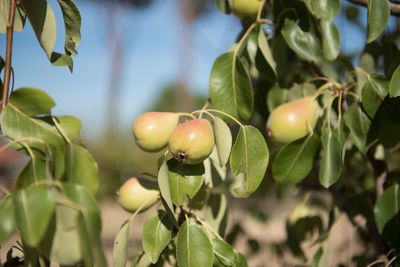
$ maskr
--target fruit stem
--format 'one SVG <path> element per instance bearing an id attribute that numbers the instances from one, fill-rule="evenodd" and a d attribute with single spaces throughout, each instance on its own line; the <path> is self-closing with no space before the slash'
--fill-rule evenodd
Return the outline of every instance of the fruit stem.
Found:
<path id="1" fill-rule="evenodd" d="M 179 116 L 182 117 L 184 116 L 189 117 L 193 119 L 197 119 L 196 118 L 193 114 L 187 113 L 178 113 Z"/>
<path id="2" fill-rule="evenodd" d="M 232 116 L 222 111 L 215 109 L 206 109 L 205 111 L 213 112 L 221 114 L 231 119 L 239 125 L 241 126 L 239 127 L 244 127 L 244 125 L 242 123 Z"/>
<path id="3" fill-rule="evenodd" d="M 236 63 L 236 59 L 238 52 L 240 48 L 243 44 L 243 43 L 247 38 L 253 29 L 255 28 L 256 24 L 257 23 L 252 23 L 245 33 L 239 41 L 237 46 L 234 51 L 233 57 L 234 59 L 234 63 Z M 233 68 L 234 70 L 234 65 Z"/>
<path id="4" fill-rule="evenodd" d="M 211 113 L 207 111 L 209 109 L 201 109 L 203 110 L 198 110 L 191 112 L 194 113 L 200 113 L 200 116 L 199 117 L 201 118 L 203 113 L 207 114 L 208 115 L 212 118 L 215 119 L 215 116 Z"/>
<path id="5" fill-rule="evenodd" d="M 262 10 L 264 6 L 266 1 L 264 0 L 263 0 L 258 9 L 257 14 L 257 21 L 260 21 L 261 20 L 261 16 Z"/>
<path id="6" fill-rule="evenodd" d="M 4 80 L 2 96 L 1 100 L 0 113 L 2 112 L 2 111 L 5 107 L 8 101 L 9 88 L 11 72 L 11 61 L 12 51 L 13 29 L 14 21 L 16 5 L 17 0 L 11 0 L 10 2 L 9 19 L 7 23 L 6 24 L 6 56 L 5 61 Z"/>
<path id="7" fill-rule="evenodd" d="M 133 214 L 129 219 L 129 223 L 131 223 L 136 216 L 145 206 L 151 199 L 147 199 Z"/>
<path id="8" fill-rule="evenodd" d="M 7 189 L 7 188 L 0 184 L 0 191 L 1 191 L 5 193 L 5 197 L 6 197 L 12 193 Z"/>
<path id="9" fill-rule="evenodd" d="M 52 117 L 52 121 L 53 121 L 56 127 L 61 134 L 68 144 L 71 144 L 71 141 L 67 135 L 63 130 L 61 126 L 58 122 L 56 118 L 54 117 Z"/>

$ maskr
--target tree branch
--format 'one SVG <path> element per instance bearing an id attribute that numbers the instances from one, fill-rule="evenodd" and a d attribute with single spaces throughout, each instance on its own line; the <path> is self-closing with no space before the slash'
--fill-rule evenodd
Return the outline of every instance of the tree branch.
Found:
<path id="1" fill-rule="evenodd" d="M 5 107 L 8 101 L 9 88 L 11 72 L 11 62 L 12 48 L 13 30 L 15 13 L 16 5 L 16 0 L 11 0 L 10 7 L 9 16 L 9 20 L 6 27 L 6 56 L 5 61 L 4 80 L 2 96 L 2 100 L 0 108 L 0 113 Z"/>
<path id="2" fill-rule="evenodd" d="M 390 3 L 390 9 L 391 15 L 397 16 L 400 17 L 400 5 L 398 4 Z M 350 2 L 357 5 L 361 6 L 368 7 L 368 1 L 366 0 L 347 0 Z"/>

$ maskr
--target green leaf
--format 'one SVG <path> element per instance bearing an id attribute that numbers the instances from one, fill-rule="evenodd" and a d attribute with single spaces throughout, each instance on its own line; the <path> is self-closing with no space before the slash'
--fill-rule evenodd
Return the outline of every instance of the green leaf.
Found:
<path id="1" fill-rule="evenodd" d="M 340 33 L 338 29 L 335 24 L 331 21 L 323 20 L 320 21 L 321 26 L 322 38 L 322 45 L 323 45 L 322 49 L 323 53 L 327 59 L 331 61 L 335 60 L 338 56 L 340 51 Z"/>
<path id="2" fill-rule="evenodd" d="M 245 256 L 241 253 L 237 252 L 236 255 L 237 267 L 248 267 L 248 264 Z"/>
<path id="3" fill-rule="evenodd" d="M 17 5 L 15 12 L 14 22 L 13 27 L 13 31 L 16 32 L 21 32 L 24 27 L 26 19 L 26 15 L 23 9 L 20 5 Z M 1 6 L 2 8 L 0 12 L 0 33 L 6 34 L 6 27 L 8 23 L 9 17 L 10 1 L 1 1 Z"/>
<path id="4" fill-rule="evenodd" d="M 343 117 L 346 124 L 350 131 L 350 135 L 355 145 L 364 155 L 368 149 L 370 144 L 368 144 L 367 140 L 367 136 L 371 123 L 370 119 L 364 114 L 358 104 L 354 103 L 345 112 Z"/>
<path id="5" fill-rule="evenodd" d="M 379 232 L 382 236 L 389 244 L 392 247 L 396 249 L 400 248 L 400 192 L 398 184 L 395 184 L 390 187 L 386 189 L 382 195 L 377 199 L 374 210 L 375 219 Z"/>
<path id="6" fill-rule="evenodd" d="M 21 0 L 23 7 L 35 33 L 38 41 L 41 46 L 45 52 L 48 58 L 51 59 L 52 52 L 55 44 L 56 38 L 56 23 L 55 16 L 49 4 L 44 0 Z"/>
<path id="7" fill-rule="evenodd" d="M 223 264 L 221 265 L 224 266 L 237 266 L 237 263 L 236 254 L 232 247 L 227 243 L 223 240 L 219 239 L 213 239 L 213 243 L 214 251 L 215 256 L 214 261 L 218 261 Z"/>
<path id="8" fill-rule="evenodd" d="M 323 249 L 321 246 L 314 255 L 313 258 L 312 262 L 312 266 L 310 267 L 319 267 L 320 265 L 320 261 L 322 257 L 323 253 Z"/>
<path id="9" fill-rule="evenodd" d="M 89 193 L 93 195 L 97 192 L 98 186 L 98 168 L 96 163 L 93 158 L 87 150 L 78 144 L 71 143 L 67 145 L 66 154 L 66 167 L 65 172 L 66 180 L 70 182 L 75 184 L 79 184 L 83 186 L 87 189 Z"/>
<path id="10" fill-rule="evenodd" d="M 68 137 L 75 137 L 80 135 L 81 128 L 82 124 L 80 120 L 72 116 L 59 116 L 57 117 L 56 117 L 59 124 L 62 129 Z"/>
<path id="11" fill-rule="evenodd" d="M 222 166 L 226 165 L 228 161 L 232 146 L 232 135 L 229 126 L 220 118 L 215 116 L 214 121 L 214 129 L 215 141 L 218 153 L 220 164 Z"/>
<path id="12" fill-rule="evenodd" d="M 277 107 L 282 104 L 286 102 L 286 101 L 288 90 L 282 88 L 277 84 L 275 85 L 269 89 L 267 95 L 267 103 L 268 109 L 270 113 Z"/>
<path id="13" fill-rule="evenodd" d="M 228 211 L 227 207 L 227 199 L 225 195 L 221 194 L 215 194 L 211 193 L 208 200 L 206 205 L 204 219 L 214 230 L 220 234 L 220 236 L 224 236 L 227 224 Z"/>
<path id="14" fill-rule="evenodd" d="M 25 188 L 26 188 L 32 184 L 42 180 L 46 180 L 47 176 L 46 161 L 41 159 L 37 157 L 31 159 L 19 175 L 16 182 L 15 186 L 15 190 L 19 190 Z"/>
<path id="15" fill-rule="evenodd" d="M 173 227 L 172 223 L 169 219 L 168 215 L 165 211 L 158 210 L 150 219 L 145 222 L 143 230 L 142 241 L 142 245 L 144 250 L 149 258 L 154 265 L 158 260 L 161 253 L 171 240 Z"/>
<path id="16" fill-rule="evenodd" d="M 130 225 L 130 220 L 126 220 L 121 227 L 121 228 L 114 241 L 113 256 L 113 266 L 116 267 L 125 267 L 128 259 L 128 244 Z"/>
<path id="17" fill-rule="evenodd" d="M 78 52 L 74 48 L 79 45 L 81 38 L 80 27 L 81 29 L 81 17 L 79 11 L 75 5 L 71 0 L 57 0 L 61 8 L 63 16 L 65 29 L 65 50 L 67 55 L 71 55 L 75 56 Z"/>
<path id="18" fill-rule="evenodd" d="M 260 132 L 255 128 L 251 126 L 242 126 L 240 130 L 232 149 L 230 163 L 232 171 L 237 175 L 242 172 L 245 176 L 245 180 L 241 186 L 234 189 L 237 194 L 242 197 L 247 197 L 257 189 L 261 182 L 265 174 L 269 159 L 269 152 L 264 138 Z"/>
<path id="19" fill-rule="evenodd" d="M 219 11 L 225 14 L 230 14 L 231 12 L 231 11 L 228 0 L 216 0 L 216 3 Z"/>
<path id="20" fill-rule="evenodd" d="M 186 220 L 181 226 L 178 233 L 177 238 L 177 261 L 179 267 L 211 267 L 213 263 L 213 247 L 211 241 L 207 235 L 196 223 Z"/>
<path id="21" fill-rule="evenodd" d="M 52 221 L 47 229 L 46 234 L 38 247 L 38 251 L 48 259 L 53 262 L 57 262 L 63 265 L 74 265 L 81 261 L 83 255 L 81 247 L 80 233 L 79 231 L 78 220 L 79 212 L 73 208 L 61 205 L 55 205 L 55 220 Z M 59 193 L 54 195 L 54 199 L 67 199 Z"/>
<path id="22" fill-rule="evenodd" d="M 13 202 L 15 211 L 17 226 L 20 232 L 23 241 L 29 246 L 35 246 L 39 244 L 45 233 L 49 224 L 54 211 L 54 203 L 51 195 L 49 191 L 42 187 L 34 187 L 29 189 L 17 191 L 13 193 Z"/>
<path id="23" fill-rule="evenodd" d="M 318 138 L 315 134 L 311 134 L 303 138 L 296 140 L 291 143 L 287 144 L 278 152 L 272 165 L 272 173 L 274 178 L 276 182 L 281 183 L 289 184 L 298 182 L 305 178 L 309 173 L 313 166 L 314 158 L 318 151 L 320 143 Z"/>
<path id="24" fill-rule="evenodd" d="M 319 39 L 318 39 L 316 35 L 308 32 L 304 32 L 297 23 L 289 19 L 286 19 L 284 26 L 282 30 L 282 34 L 285 40 L 289 47 L 293 50 L 302 58 L 306 60 L 310 60 L 317 61 L 319 57 L 321 50 L 321 43 Z"/>
<path id="25" fill-rule="evenodd" d="M 166 209 L 170 216 L 170 218 L 176 227 L 178 226 L 178 225 L 174 216 L 174 208 L 172 202 L 170 186 L 169 179 L 169 172 L 167 162 L 165 158 L 166 157 L 164 157 L 160 167 L 159 169 L 158 178 L 158 184 L 159 188 L 162 198 L 163 203 Z"/>
<path id="26" fill-rule="evenodd" d="M 368 0 L 368 36 L 366 42 L 370 43 L 379 37 L 384 30 L 386 25 L 388 22 L 390 14 L 390 7 L 389 0 Z"/>
<path id="27" fill-rule="evenodd" d="M 396 69 L 390 81 L 389 88 L 389 92 L 391 97 L 395 97 L 400 96 L 400 64 Z"/>
<path id="28" fill-rule="evenodd" d="M 172 202 L 176 205 L 179 206 L 187 202 L 187 196 L 193 198 L 203 183 L 204 166 L 203 163 L 198 164 L 194 165 L 189 165 L 179 162 L 174 158 L 167 161 L 169 173 L 168 177 L 170 193 Z"/>
<path id="29" fill-rule="evenodd" d="M 276 77 L 277 76 L 276 63 L 272 55 L 271 49 L 270 49 L 267 38 L 266 39 L 265 33 L 261 27 L 258 34 L 258 47 L 262 53 L 269 66 L 270 66 L 274 73 Z"/>
<path id="30" fill-rule="evenodd" d="M 340 0 L 313 0 L 312 3 L 315 13 L 318 17 L 329 21 L 333 19 L 338 15 L 340 8 Z"/>
<path id="31" fill-rule="evenodd" d="M 365 83 L 361 93 L 362 104 L 363 108 L 369 117 L 373 118 L 382 102 L 388 93 L 389 82 L 382 76 L 378 75 L 371 74 L 369 80 Z"/>
<path id="32" fill-rule="evenodd" d="M 73 62 L 72 58 L 68 55 L 55 52 L 52 52 L 50 59 L 50 62 L 55 66 L 68 66 L 69 69 L 72 74 L 73 68 Z"/>
<path id="33" fill-rule="evenodd" d="M 9 102 L 17 108 L 26 114 L 30 116 L 34 116 L 44 114 L 51 114 L 51 108 L 55 106 L 55 102 L 48 94 L 41 90 L 27 87 L 22 87 L 12 92 L 9 98 Z"/>
<path id="34" fill-rule="evenodd" d="M 253 97 L 253 87 L 248 73 L 239 57 L 238 57 L 232 52 L 228 52 L 218 57 L 213 65 L 210 77 L 210 95 L 211 101 L 215 108 L 225 112 L 242 121 L 245 121 L 249 119 L 253 111 L 254 102 Z"/>
<path id="35" fill-rule="evenodd" d="M 1 213 L 0 220 L 0 244 L 3 244 L 9 238 L 10 238 L 15 231 L 16 229 L 16 224 L 14 212 L 14 206 L 12 200 L 13 199 L 9 197 L 4 199 L 0 200 L 0 215 Z"/>
<path id="36" fill-rule="evenodd" d="M 322 131 L 322 135 L 321 139 L 323 152 L 320 165 L 319 176 L 320 183 L 326 188 L 330 187 L 333 184 L 339 179 L 342 169 L 342 152 L 343 150 L 342 145 L 337 136 L 336 132 L 333 130 L 329 131 L 328 127 L 324 127 Z"/>

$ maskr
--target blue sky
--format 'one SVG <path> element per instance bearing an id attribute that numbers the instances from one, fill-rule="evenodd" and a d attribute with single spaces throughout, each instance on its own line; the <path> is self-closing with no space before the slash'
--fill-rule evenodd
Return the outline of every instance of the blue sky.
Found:
<path id="1" fill-rule="evenodd" d="M 13 64 L 15 72 L 15 88 L 26 86 L 39 88 L 47 92 L 58 103 L 52 112 L 56 115 L 74 115 L 82 121 L 84 135 L 101 130 L 106 118 L 106 102 L 109 79 L 108 75 L 110 59 L 107 43 L 106 28 L 107 8 L 84 1 L 75 1 L 82 15 L 82 43 L 77 47 L 78 55 L 74 57 L 74 72 L 71 74 L 66 67 L 55 67 L 50 64 L 35 38 L 31 26 L 27 23 L 23 31 L 14 35 Z M 144 10 L 122 9 L 120 21 L 125 34 L 124 63 L 121 84 L 121 95 L 119 101 L 118 117 L 124 127 L 129 128 L 136 117 L 146 110 L 156 97 L 163 85 L 176 80 L 178 72 L 178 41 L 179 15 L 177 14 L 175 0 L 159 1 Z M 190 89 L 206 96 L 208 95 L 208 80 L 212 65 L 216 57 L 227 50 L 233 43 L 241 28 L 239 21 L 232 16 L 222 14 L 215 8 L 212 12 L 196 21 L 194 30 L 193 53 L 193 65 L 189 79 Z M 345 27 L 339 16 L 335 21 L 341 32 L 342 49 L 346 51 L 354 51 L 364 46 L 365 38 L 352 24 Z M 64 33 L 61 13 L 55 1 L 49 1 L 57 17 L 57 34 L 56 51 L 63 52 Z M 0 53 L 4 58 L 5 44 L 5 36 L 0 34 Z M 361 17 L 366 20 L 366 11 L 363 7 Z"/>

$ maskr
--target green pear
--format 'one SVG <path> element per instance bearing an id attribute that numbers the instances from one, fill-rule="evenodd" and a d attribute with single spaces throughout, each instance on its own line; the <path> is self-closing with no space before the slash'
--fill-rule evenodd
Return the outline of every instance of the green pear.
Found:
<path id="1" fill-rule="evenodd" d="M 249 18 L 256 18 L 258 10 L 262 1 L 260 0 L 233 0 L 232 3 L 231 9 L 233 14 L 240 19 Z"/>
<path id="2" fill-rule="evenodd" d="M 208 157 L 211 153 L 213 149 L 214 145 L 214 136 L 213 131 L 211 125 L 208 120 L 204 119 L 194 119 L 178 125 L 172 133 L 169 140 L 169 147 L 171 152 L 177 160 L 182 162 L 186 164 L 197 164 L 201 162 Z"/>
<path id="3" fill-rule="evenodd" d="M 279 106 L 272 112 L 267 123 L 267 128 L 270 136 L 276 141 L 282 143 L 289 143 L 305 136 L 313 129 L 317 120 L 319 107 L 318 102 L 311 97 L 305 97 Z"/>
<path id="4" fill-rule="evenodd" d="M 144 187 L 139 181 L 136 177 L 132 177 L 123 184 L 119 190 L 117 194 L 118 198 L 118 202 L 119 202 L 122 208 L 129 212 L 134 212 L 142 206 L 142 212 L 148 208 L 158 201 L 159 197 L 159 192 L 160 191 Z"/>
<path id="5" fill-rule="evenodd" d="M 143 114 L 136 119 L 133 126 L 133 131 L 137 145 L 143 150 L 147 152 L 156 152 L 161 150 L 168 145 L 169 136 L 178 124 L 180 115 L 178 113 L 166 112 L 149 112 Z"/>

